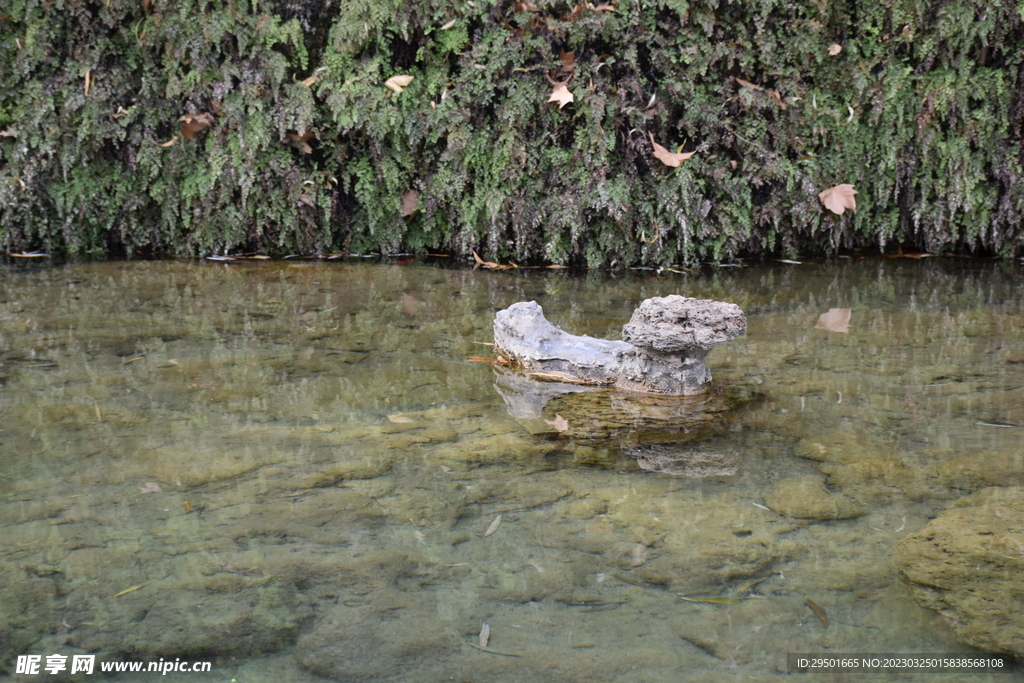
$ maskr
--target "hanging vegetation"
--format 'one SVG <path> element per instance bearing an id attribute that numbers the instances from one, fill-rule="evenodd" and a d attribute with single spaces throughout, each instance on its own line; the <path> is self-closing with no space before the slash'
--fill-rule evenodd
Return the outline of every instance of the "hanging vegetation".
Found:
<path id="1" fill-rule="evenodd" d="M 0 19 L 0 248 L 86 254 L 152 251 L 185 255 L 244 250 L 290 253 L 448 250 L 492 259 L 601 265 L 658 264 L 761 254 L 789 256 L 886 245 L 1007 255 L 1022 252 L 1024 97 L 1024 20 L 1014 4 L 968 0 L 916 0 L 780 3 L 775 0 L 620 0 L 606 4 L 560 0 L 451 2 L 447 0 L 10 0 Z"/>

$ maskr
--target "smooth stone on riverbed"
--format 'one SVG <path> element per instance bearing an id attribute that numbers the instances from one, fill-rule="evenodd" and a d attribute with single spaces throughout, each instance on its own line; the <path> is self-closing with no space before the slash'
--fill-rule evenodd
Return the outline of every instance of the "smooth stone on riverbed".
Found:
<path id="1" fill-rule="evenodd" d="M 817 476 L 809 475 L 785 479 L 775 483 L 770 487 L 765 497 L 765 504 L 774 511 L 787 517 L 807 519 L 847 519 L 859 516 L 865 513 L 866 509 L 850 498 L 842 494 L 828 491 L 823 481 Z"/>
<path id="2" fill-rule="evenodd" d="M 1014 608 L 1024 591 L 1024 487 L 985 488 L 955 503 L 955 507 L 944 511 L 921 530 L 900 540 L 896 547 L 896 562 L 902 579 L 910 585 L 919 603 L 948 617 L 956 636 L 965 644 L 992 652 L 1024 654 L 1024 613 Z"/>

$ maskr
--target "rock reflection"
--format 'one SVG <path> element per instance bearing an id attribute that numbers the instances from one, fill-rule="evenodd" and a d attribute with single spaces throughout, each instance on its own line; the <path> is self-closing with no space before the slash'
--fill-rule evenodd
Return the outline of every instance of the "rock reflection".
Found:
<path id="1" fill-rule="evenodd" d="M 737 451 L 730 449 L 713 450 L 708 448 L 687 447 L 680 444 L 659 444 L 622 448 L 624 453 L 635 458 L 640 468 L 652 472 L 694 478 L 735 475 L 739 468 L 740 456 Z"/>

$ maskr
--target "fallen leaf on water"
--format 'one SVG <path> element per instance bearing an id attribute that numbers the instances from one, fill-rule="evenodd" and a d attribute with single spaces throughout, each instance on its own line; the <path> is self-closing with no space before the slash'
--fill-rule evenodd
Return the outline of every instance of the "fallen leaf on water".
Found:
<path id="1" fill-rule="evenodd" d="M 499 527 L 503 516 L 499 513 L 489 526 L 483 535 L 483 537 L 489 536 L 495 533 Z"/>
<path id="2" fill-rule="evenodd" d="M 398 414 L 388 415 L 387 418 L 390 421 L 394 423 L 410 423 L 415 421 L 410 417 Z"/>
<path id="3" fill-rule="evenodd" d="M 142 584 L 137 585 L 124 590 L 111 597 L 119 597 L 131 592 L 138 590 L 149 585 L 153 581 L 149 581 Z"/>
<path id="4" fill-rule="evenodd" d="M 842 215 L 847 208 L 856 213 L 856 205 L 855 196 L 857 192 L 852 184 L 840 184 L 829 188 L 818 194 L 819 198 L 826 208 L 838 215 Z"/>
<path id="5" fill-rule="evenodd" d="M 828 629 L 830 622 L 828 616 L 822 608 L 809 598 L 805 598 L 807 606 L 809 607 L 822 624 L 824 628 Z"/>
<path id="6" fill-rule="evenodd" d="M 815 325 L 815 329 L 822 329 L 834 332 L 844 333 L 848 333 L 851 316 L 851 309 L 847 308 L 834 308 L 820 315 L 818 320 Z"/>
<path id="7" fill-rule="evenodd" d="M 557 413 L 554 420 L 545 420 L 545 423 L 551 426 L 560 433 L 569 429 L 569 425 L 566 419 Z"/>
<path id="8" fill-rule="evenodd" d="M 673 153 L 661 145 L 654 141 L 653 134 L 648 132 L 654 149 L 653 156 L 659 160 L 665 165 L 671 167 L 678 167 L 684 161 L 693 156 L 696 152 L 682 153 Z"/>
<path id="9" fill-rule="evenodd" d="M 419 210 L 419 194 L 414 190 L 408 190 L 403 197 L 402 206 L 400 214 L 403 217 L 410 217 L 415 215 Z"/>
<path id="10" fill-rule="evenodd" d="M 478 643 L 481 648 L 486 648 L 488 644 L 490 632 L 490 628 L 487 622 L 483 622 L 478 638 Z"/>
<path id="11" fill-rule="evenodd" d="M 692 597 L 680 595 L 678 597 L 684 601 L 701 603 L 716 604 L 729 604 L 727 605 L 739 604 L 742 600 L 733 598 L 711 597 Z"/>
<path id="12" fill-rule="evenodd" d="M 204 112 L 194 114 L 186 114 L 179 118 L 181 134 L 187 140 L 192 140 L 196 134 L 215 122 L 212 114 Z"/>
<path id="13" fill-rule="evenodd" d="M 384 85 L 396 94 L 400 94 L 414 79 L 414 77 L 410 75 L 396 75 L 387 79 L 384 83 Z"/>
<path id="14" fill-rule="evenodd" d="M 903 258 L 920 259 L 934 256 L 934 254 L 925 252 L 903 252 L 902 245 L 898 245 L 897 253 L 893 254 L 886 254 L 890 258 Z"/>
<path id="15" fill-rule="evenodd" d="M 473 249 L 472 253 L 475 263 L 473 270 L 475 270 L 480 267 L 499 270 L 503 270 L 517 267 L 511 264 L 503 265 L 493 262 L 483 260 Z"/>
<path id="16" fill-rule="evenodd" d="M 146 482 L 143 487 L 138 487 L 143 494 L 147 493 L 151 493 L 162 492 L 162 490 L 157 483 L 153 482 Z"/>

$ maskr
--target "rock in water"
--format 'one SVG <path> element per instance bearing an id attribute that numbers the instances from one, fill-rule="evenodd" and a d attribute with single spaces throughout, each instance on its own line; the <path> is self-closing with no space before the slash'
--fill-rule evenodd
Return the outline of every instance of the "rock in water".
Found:
<path id="1" fill-rule="evenodd" d="M 707 354 L 713 347 L 726 342 L 745 332 L 746 320 L 740 308 L 734 304 L 671 295 L 647 299 L 635 311 L 623 330 L 623 341 L 613 341 L 569 334 L 547 321 L 540 306 L 535 302 L 516 303 L 496 315 L 494 330 L 496 352 L 508 358 L 515 367 L 540 379 L 611 387 L 623 390 L 657 394 L 691 396 L 703 394 L 710 388 L 711 374 L 704 362 Z"/>

